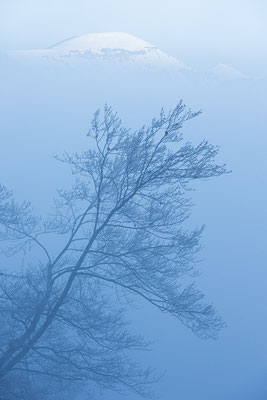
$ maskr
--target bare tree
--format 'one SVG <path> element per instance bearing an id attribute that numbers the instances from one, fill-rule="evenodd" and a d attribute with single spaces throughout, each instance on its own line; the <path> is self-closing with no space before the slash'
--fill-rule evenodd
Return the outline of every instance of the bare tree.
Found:
<path id="1" fill-rule="evenodd" d="M 182 124 L 196 116 L 180 102 L 175 109 L 166 114 L 162 111 L 159 118 L 152 120 L 151 125 L 133 132 L 123 127 L 119 118 L 109 107 L 105 107 L 102 119 L 99 111 L 95 113 L 88 137 L 88 150 L 72 155 L 65 154 L 58 158 L 71 166 L 76 181 L 70 191 L 59 191 L 51 219 L 45 220 L 34 217 L 29 203 L 17 204 L 5 187 L 0 187 L 0 215 L 2 247 L 5 254 L 12 255 L 17 266 L 11 270 L 3 267 L 0 274 L 0 388 L 6 391 L 5 399 L 23 398 L 20 388 L 25 389 L 25 398 L 41 398 L 35 391 L 39 384 L 55 390 L 63 390 L 66 384 L 92 381 L 105 388 L 120 390 L 123 386 L 144 395 L 148 394 L 147 385 L 155 380 L 152 370 L 143 368 L 128 357 L 131 349 L 145 349 L 147 345 L 142 338 L 131 335 L 124 317 L 125 300 L 132 301 L 139 298 L 172 315 L 201 337 L 216 337 L 222 325 L 221 319 L 210 305 L 203 303 L 203 296 L 192 283 L 187 286 L 181 278 L 194 275 L 195 255 L 198 250 L 202 228 L 189 232 L 183 228 L 183 222 L 189 217 L 191 205 L 185 194 L 190 182 L 220 175 L 225 172 L 225 167 L 212 163 L 218 149 L 203 141 L 196 146 L 184 142 L 181 132 Z"/>

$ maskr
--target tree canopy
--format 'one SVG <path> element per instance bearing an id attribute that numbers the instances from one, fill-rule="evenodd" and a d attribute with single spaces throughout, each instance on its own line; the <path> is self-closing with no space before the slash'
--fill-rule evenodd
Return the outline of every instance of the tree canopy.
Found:
<path id="1" fill-rule="evenodd" d="M 71 167 L 76 180 L 70 190 L 59 190 L 50 218 L 36 217 L 29 203 L 18 204 L 6 187 L 0 186 L 0 216 L 2 253 L 14 257 L 13 268 L 0 267 L 0 391 L 5 394 L 5 399 L 40 399 L 58 393 L 71 385 L 90 382 L 111 390 L 131 389 L 143 395 L 150 394 L 149 386 L 156 378 L 152 370 L 143 367 L 131 360 L 129 350 L 145 349 L 147 345 L 142 337 L 133 335 L 125 317 L 126 300 L 141 299 L 178 319 L 200 337 L 216 337 L 223 323 L 212 307 L 204 302 L 203 295 L 192 282 L 186 285 L 182 277 L 194 276 L 196 256 L 203 227 L 190 231 L 183 224 L 190 214 L 191 203 L 185 194 L 192 181 L 218 176 L 226 172 L 225 167 L 214 162 L 218 149 L 204 140 L 197 145 L 184 141 L 181 129 L 184 123 L 198 115 L 189 110 L 180 102 L 174 109 L 166 113 L 162 110 L 159 117 L 152 120 L 151 125 L 134 131 L 124 128 L 118 116 L 109 106 L 95 113 L 88 136 L 88 148 L 80 153 L 61 155 L 58 159 Z"/>

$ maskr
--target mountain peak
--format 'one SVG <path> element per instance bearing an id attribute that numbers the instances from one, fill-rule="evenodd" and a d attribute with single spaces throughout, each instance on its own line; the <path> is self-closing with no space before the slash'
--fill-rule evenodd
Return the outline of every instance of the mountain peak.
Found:
<path id="1" fill-rule="evenodd" d="M 191 69 L 176 58 L 169 55 L 152 44 L 130 34 L 121 32 L 105 32 L 103 33 L 94 33 L 77 36 L 72 37 L 55 44 L 46 49 L 9 52 L 11 56 L 21 59 L 25 62 L 37 62 L 53 64 L 56 62 L 58 66 L 62 64 L 76 68 L 80 66 L 90 67 L 109 66 L 113 65 L 117 67 L 121 65 L 124 68 L 132 67 L 143 68 L 150 70 L 162 70 L 178 72 Z"/>
<path id="2" fill-rule="evenodd" d="M 138 51 L 143 50 L 147 48 L 152 48 L 156 47 L 149 43 L 130 34 L 121 32 L 105 32 L 103 33 L 99 33 L 87 34 L 79 36 L 75 36 L 51 46 L 49 49 L 66 51 L 71 50 L 85 50 L 110 49 L 121 49 L 129 51 Z"/>
<path id="3" fill-rule="evenodd" d="M 236 80 L 245 79 L 248 77 L 240 71 L 236 69 L 236 68 L 229 64 L 220 63 L 218 64 L 210 70 L 211 73 L 218 78 L 223 79 L 232 80 Z"/>

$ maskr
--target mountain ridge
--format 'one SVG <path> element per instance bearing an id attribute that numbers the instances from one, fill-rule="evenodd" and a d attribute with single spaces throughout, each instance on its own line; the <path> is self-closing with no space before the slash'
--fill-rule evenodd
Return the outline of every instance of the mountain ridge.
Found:
<path id="1" fill-rule="evenodd" d="M 118 32 L 105 32 L 103 33 L 87 34 L 79 36 L 75 36 L 57 43 L 46 49 L 29 50 L 21 51 L 13 51 L 8 53 L 13 57 L 26 59 L 29 58 L 51 61 L 61 61 L 65 63 L 78 62 L 76 61 L 91 62 L 95 61 L 102 62 L 108 61 L 115 64 L 134 65 L 138 67 L 144 67 L 150 69 L 160 69 L 181 71 L 190 70 L 191 68 L 181 61 L 169 55 L 152 44 L 134 36 L 126 33 Z"/>
<path id="2" fill-rule="evenodd" d="M 102 33 L 92 33 L 74 36 L 56 43 L 48 47 L 43 49 L 12 51 L 6 52 L 10 57 L 28 65 L 40 65 L 52 67 L 63 65 L 74 69 L 82 67 L 86 69 L 91 68 L 93 72 L 97 68 L 103 67 L 108 69 L 121 67 L 125 70 L 133 71 L 134 68 L 137 72 L 141 69 L 149 71 L 166 72 L 170 72 L 180 76 L 186 76 L 190 71 L 190 79 L 196 78 L 200 79 L 237 80 L 247 79 L 247 76 L 229 64 L 219 63 L 202 74 L 178 59 L 168 54 L 152 44 L 131 34 L 122 32 L 104 32 Z"/>

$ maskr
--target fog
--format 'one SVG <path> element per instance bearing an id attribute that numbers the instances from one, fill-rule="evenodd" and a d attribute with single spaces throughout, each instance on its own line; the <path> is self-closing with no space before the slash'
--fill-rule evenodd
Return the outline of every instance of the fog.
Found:
<path id="1" fill-rule="evenodd" d="M 202 290 L 226 323 L 217 340 L 204 340 L 196 337 L 176 320 L 146 305 L 141 309 L 129 311 L 129 316 L 134 322 L 134 330 L 155 342 L 151 347 L 152 351 L 133 355 L 139 360 L 154 367 L 160 372 L 165 372 L 165 378 L 153 387 L 162 400 L 180 399 L 185 400 L 263 400 L 267 397 L 266 375 L 267 371 L 266 346 L 267 317 L 266 306 L 266 264 L 267 252 L 266 245 L 267 223 L 266 203 L 267 185 L 265 172 L 267 167 L 266 148 L 266 97 L 267 81 L 256 76 L 243 79 L 223 79 L 203 71 L 175 74 L 115 68 L 97 68 L 84 66 L 77 68 L 54 65 L 30 65 L 13 59 L 1 53 L 0 129 L 1 133 L 0 159 L 1 183 L 13 190 L 15 197 L 20 200 L 30 200 L 38 213 L 44 215 L 48 213 L 57 189 L 68 187 L 73 179 L 68 168 L 53 157 L 66 151 L 72 153 L 86 148 L 88 141 L 87 134 L 93 113 L 107 102 L 119 114 L 125 126 L 134 129 L 150 123 L 151 119 L 159 114 L 161 107 L 168 109 L 174 107 L 181 98 L 187 106 L 195 111 L 202 110 L 202 114 L 184 125 L 183 132 L 185 139 L 197 143 L 204 139 L 221 148 L 216 162 L 227 164 L 228 174 L 192 185 L 194 191 L 187 194 L 193 198 L 194 207 L 189 222 L 191 227 L 206 225 L 201 242 L 203 248 L 199 255 L 200 276 L 196 278 L 197 286 Z M 132 393 L 122 394 L 105 391 L 95 396 L 106 400 L 121 399 L 136 400 L 140 397 Z"/>

